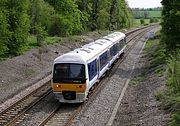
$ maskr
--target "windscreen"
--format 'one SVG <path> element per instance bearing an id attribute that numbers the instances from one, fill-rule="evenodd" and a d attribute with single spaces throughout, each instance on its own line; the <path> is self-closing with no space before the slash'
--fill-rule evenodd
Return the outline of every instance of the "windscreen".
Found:
<path id="1" fill-rule="evenodd" d="M 55 64 L 54 66 L 53 81 L 55 83 L 61 83 L 59 82 L 66 83 L 85 83 L 85 66 L 82 64 L 65 63 L 64 63 L 59 63 L 61 64 Z"/>

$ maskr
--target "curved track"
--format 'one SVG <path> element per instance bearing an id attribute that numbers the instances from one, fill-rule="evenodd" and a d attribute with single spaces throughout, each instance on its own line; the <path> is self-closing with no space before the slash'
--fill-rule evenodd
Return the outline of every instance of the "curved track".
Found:
<path id="1" fill-rule="evenodd" d="M 136 40 L 140 39 L 142 36 L 153 28 L 157 26 L 156 25 L 154 26 L 149 26 L 142 28 L 137 29 L 133 31 L 126 33 L 127 37 L 127 46 L 125 52 L 126 52 L 123 58 L 121 56 L 121 60 L 117 60 L 114 64 L 110 71 L 109 70 L 106 74 L 97 85 L 96 89 L 91 93 L 88 101 L 82 104 L 57 104 L 55 108 L 44 118 L 38 124 L 39 126 L 46 125 L 55 125 L 52 123 L 55 123 L 59 125 L 67 125 L 71 124 L 71 122 L 75 117 L 81 110 L 82 107 L 88 106 L 89 101 L 91 101 L 101 89 L 109 80 L 109 79 L 115 72 L 117 68 L 126 57 L 131 49 L 136 43 Z M 12 105 L 2 112 L 0 114 L 0 126 L 9 125 L 17 125 L 22 122 L 26 117 L 28 111 L 32 109 L 32 107 L 36 106 L 40 101 L 49 95 L 52 91 L 50 85 L 50 80 L 49 82 L 45 84 L 31 93 L 27 95 L 22 99 Z"/>

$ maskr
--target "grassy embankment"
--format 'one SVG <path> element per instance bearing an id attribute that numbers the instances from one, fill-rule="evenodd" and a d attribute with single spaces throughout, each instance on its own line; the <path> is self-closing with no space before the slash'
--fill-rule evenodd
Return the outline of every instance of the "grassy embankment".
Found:
<path id="1" fill-rule="evenodd" d="M 161 11 L 157 10 L 154 10 L 150 11 L 146 11 L 149 13 L 149 17 L 160 18 L 161 16 Z M 140 11 L 140 13 L 142 12 L 144 11 Z"/>
<path id="2" fill-rule="evenodd" d="M 141 81 L 145 78 L 147 77 L 149 72 L 153 73 L 153 75 L 161 77 L 161 76 L 165 76 L 166 80 L 166 84 L 165 89 L 164 89 L 156 94 L 155 98 L 161 102 L 161 104 L 162 108 L 171 113 L 171 120 L 169 123 L 170 126 L 179 126 L 180 124 L 180 62 L 179 64 L 180 58 L 180 54 L 178 51 L 176 54 L 172 55 L 168 55 L 166 50 L 162 43 L 161 41 L 160 43 L 160 32 L 157 32 L 155 38 L 155 39 L 147 41 L 144 51 L 148 57 L 150 63 L 149 67 L 149 71 L 146 73 L 144 73 L 134 78 L 130 83 L 131 86 L 135 86 Z M 155 50 L 152 50 L 154 49 L 155 47 Z"/>
<path id="3" fill-rule="evenodd" d="M 133 22 L 133 27 L 137 27 L 143 25 L 147 24 L 145 25 L 150 24 L 150 18 L 157 18 L 160 22 L 161 12 L 162 11 L 158 11 L 157 9 L 157 11 L 153 10 L 152 11 L 148 11 L 149 15 L 149 18 L 148 19 L 144 19 L 144 24 L 141 24 L 140 20 L 142 19 L 134 19 Z M 139 11 L 139 13 L 143 13 L 145 11 Z"/>
<path id="4" fill-rule="evenodd" d="M 56 43 L 63 44 L 65 42 L 83 42 L 87 39 L 88 35 L 91 39 L 92 36 L 101 36 L 108 33 L 108 31 L 106 30 L 100 31 L 102 30 L 97 30 L 99 31 L 92 32 L 88 32 L 83 35 L 75 35 L 64 37 L 59 37 L 55 36 L 55 37 L 46 36 L 43 42 L 43 47 L 47 47 L 45 46 Z M 36 36 L 32 36 L 32 35 L 27 38 L 28 43 L 24 50 L 26 51 L 27 50 L 33 48 L 38 48 L 42 46 L 39 46 L 37 40 Z"/>

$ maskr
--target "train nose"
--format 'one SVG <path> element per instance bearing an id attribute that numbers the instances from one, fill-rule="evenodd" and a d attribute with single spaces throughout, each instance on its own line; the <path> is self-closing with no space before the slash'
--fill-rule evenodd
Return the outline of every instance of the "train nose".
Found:
<path id="1" fill-rule="evenodd" d="M 76 98 L 76 92 L 74 91 L 64 91 L 62 92 L 64 99 L 69 100 L 75 100 Z"/>

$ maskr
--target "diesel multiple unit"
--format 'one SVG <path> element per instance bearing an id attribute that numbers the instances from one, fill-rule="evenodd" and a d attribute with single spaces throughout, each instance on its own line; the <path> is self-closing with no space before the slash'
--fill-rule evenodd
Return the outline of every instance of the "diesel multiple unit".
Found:
<path id="1" fill-rule="evenodd" d="M 123 55 L 126 43 L 125 40 L 125 34 L 124 34 L 120 32 L 114 32 L 102 38 L 83 46 L 80 48 L 76 49 L 73 51 L 60 56 L 55 59 L 53 64 L 52 73 L 53 78 L 52 79 L 52 88 L 54 93 L 59 101 L 60 102 L 71 103 L 75 103 L 84 102 L 87 98 L 88 95 L 90 91 L 103 75 L 111 66 L 114 62 L 117 59 L 122 55 Z"/>

